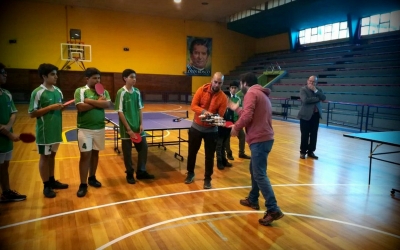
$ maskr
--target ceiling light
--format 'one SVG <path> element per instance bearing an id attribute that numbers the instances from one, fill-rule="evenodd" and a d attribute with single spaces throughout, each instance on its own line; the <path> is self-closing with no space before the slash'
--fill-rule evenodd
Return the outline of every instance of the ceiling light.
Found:
<path id="1" fill-rule="evenodd" d="M 181 3 L 181 0 L 174 0 L 175 3 Z"/>

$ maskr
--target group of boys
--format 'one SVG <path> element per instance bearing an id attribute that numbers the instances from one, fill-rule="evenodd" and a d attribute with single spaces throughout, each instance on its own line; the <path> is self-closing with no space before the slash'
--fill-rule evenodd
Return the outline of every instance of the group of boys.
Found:
<path id="1" fill-rule="evenodd" d="M 58 78 L 57 74 L 58 68 L 51 64 L 41 64 L 38 69 L 39 76 L 44 82 L 32 92 L 28 110 L 29 116 L 36 119 L 36 142 L 40 156 L 39 163 L 39 172 L 44 185 L 43 192 L 44 196 L 48 198 L 56 197 L 55 189 L 67 189 L 68 185 L 55 180 L 55 157 L 62 139 L 62 111 L 67 107 L 63 103 L 63 95 L 61 89 L 55 86 Z M 99 155 L 99 151 L 105 149 L 105 110 L 111 106 L 111 99 L 107 90 L 102 93 L 97 93 L 95 86 L 100 83 L 100 71 L 94 67 L 85 69 L 86 85 L 75 90 L 74 99 L 77 110 L 78 145 L 80 152 L 79 170 L 81 183 L 77 192 L 77 197 L 85 197 L 89 185 L 98 188 L 102 186 L 96 177 Z M 131 137 L 135 137 L 134 133 L 141 133 L 144 137 L 144 132 L 142 124 L 142 114 L 143 102 L 139 90 L 134 87 L 136 80 L 136 72 L 131 69 L 127 69 L 121 74 L 125 84 L 117 93 L 115 109 L 119 116 L 127 183 L 135 184 L 134 172 L 131 155 L 132 145 Z M 13 133 L 12 127 L 15 121 L 17 111 L 10 93 L 6 90 L 0 88 L 0 106 L 1 110 L 0 121 L 0 182 L 2 191 L 1 202 L 26 200 L 26 195 L 22 195 L 15 191 L 10 189 L 8 169 L 12 154 L 13 142 L 19 141 L 19 136 Z M 134 142 L 138 155 L 138 164 L 136 172 L 136 179 L 153 179 L 154 175 L 149 174 L 146 170 L 147 152 L 147 144 L 145 139 L 140 142 Z M 7 75 L 5 66 L 0 63 L 0 83 L 5 84 Z"/>
<path id="2" fill-rule="evenodd" d="M 256 76 L 251 72 L 241 77 L 240 88 L 246 96 L 243 103 L 235 96 L 238 85 L 231 85 L 230 99 L 220 90 L 224 79 L 222 72 L 216 72 L 209 83 L 205 84 L 196 91 L 190 107 L 195 113 L 192 125 L 188 132 L 189 140 L 186 185 L 195 181 L 194 171 L 197 153 L 204 139 L 205 157 L 204 189 L 210 189 L 214 162 L 214 154 L 217 150 L 217 166 L 221 169 L 230 164 L 225 157 L 225 148 L 229 143 L 229 136 L 238 136 L 246 128 L 248 142 L 252 155 L 250 163 L 251 189 L 247 198 L 240 200 L 240 204 L 259 210 L 258 200 L 260 191 L 265 199 L 266 213 L 259 223 L 265 226 L 284 216 L 277 204 L 273 190 L 267 174 L 267 159 L 274 141 L 274 134 L 271 121 L 272 110 L 269 98 L 270 90 L 262 87 L 258 84 Z M 44 83 L 32 92 L 28 111 L 31 117 L 36 119 L 36 141 L 40 155 L 39 170 L 44 186 L 43 193 L 45 197 L 52 198 L 56 196 L 54 189 L 65 189 L 69 186 L 54 179 L 55 156 L 62 139 L 62 111 L 65 107 L 61 90 L 56 85 L 58 68 L 50 64 L 40 64 L 38 72 Z M 77 89 L 74 95 L 77 111 L 78 142 L 80 153 L 79 169 L 81 182 L 77 194 L 78 198 L 86 195 L 88 186 L 101 187 L 101 183 L 96 179 L 99 151 L 105 148 L 105 110 L 111 106 L 111 100 L 108 92 L 97 93 L 95 85 L 100 83 L 100 71 L 95 68 L 88 68 L 85 72 L 87 84 Z M 144 136 L 142 111 L 143 105 L 139 90 L 133 86 L 136 82 L 136 72 L 127 68 L 121 75 L 126 84 L 117 92 L 115 109 L 118 113 L 127 183 L 135 184 L 131 157 L 132 143 L 131 138 L 136 137 L 135 132 Z M 12 132 L 12 126 L 15 121 L 16 109 L 9 92 L 0 88 L 0 106 L 2 110 L 0 118 L 0 165 L 2 201 L 17 201 L 26 199 L 26 196 L 10 189 L 8 177 L 8 167 L 12 151 L 12 142 L 20 139 Z M 151 179 L 155 177 L 146 172 L 147 149 L 146 140 L 142 140 L 134 145 L 138 153 L 138 168 L 136 172 L 136 179 Z M 211 115 L 218 114 L 235 123 L 225 130 L 206 123 L 200 119 L 200 115 Z M 4 65 L 0 64 L 1 76 L 1 84 L 5 83 L 6 73 Z M 244 148 L 240 153 L 244 154 Z"/>

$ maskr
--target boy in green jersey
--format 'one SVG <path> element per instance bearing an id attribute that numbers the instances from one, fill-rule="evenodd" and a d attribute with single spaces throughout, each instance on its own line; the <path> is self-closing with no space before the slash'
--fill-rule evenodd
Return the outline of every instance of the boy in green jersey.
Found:
<path id="1" fill-rule="evenodd" d="M 232 101 L 236 103 L 239 102 L 239 107 L 242 107 L 242 99 L 236 94 L 239 90 L 239 82 L 237 81 L 232 81 L 234 82 L 230 83 L 229 92 L 230 92 L 228 96 Z M 251 157 L 245 154 L 245 133 L 242 128 L 239 132 L 238 136 L 237 136 L 239 140 L 239 158 L 246 159 L 251 159 Z M 228 137 L 228 138 L 225 142 L 225 147 L 227 155 L 228 160 L 234 160 L 230 146 L 230 137 Z M 238 116 L 235 112 L 234 115 L 234 122 L 238 121 Z"/>
<path id="2" fill-rule="evenodd" d="M 118 113 L 119 119 L 119 123 L 124 162 L 126 170 L 126 178 L 128 183 L 135 184 L 135 180 L 133 174 L 134 170 L 132 164 L 132 142 L 130 138 L 134 137 L 134 133 L 139 133 L 143 137 L 140 143 L 134 143 L 136 151 L 138 152 L 138 158 L 136 176 L 137 179 L 154 179 L 154 175 L 149 174 L 146 169 L 148 147 L 145 136 L 146 136 L 143 127 L 143 117 L 142 110 L 144 106 L 139 89 L 135 88 L 134 86 L 136 82 L 136 72 L 131 69 L 127 69 L 122 72 L 122 78 L 126 84 L 122 88 L 118 90 L 115 103 L 115 109 Z"/>
<path id="3" fill-rule="evenodd" d="M 36 118 L 36 142 L 38 147 L 38 151 L 40 155 L 39 168 L 40 175 L 44 184 L 44 188 L 43 193 L 45 197 L 50 198 L 56 197 L 56 194 L 53 189 L 64 189 L 68 188 L 68 184 L 64 184 L 56 181 L 54 176 L 55 160 L 56 153 L 62 140 L 62 110 L 64 107 L 62 103 L 63 97 L 61 90 L 55 86 L 58 78 L 57 75 L 58 68 L 51 64 L 41 64 L 38 69 L 39 76 L 43 79 L 43 83 L 32 92 L 29 105 L 28 112 L 31 118 Z"/>
<path id="4" fill-rule="evenodd" d="M 21 201 L 26 199 L 26 195 L 22 195 L 15 191 L 10 189 L 9 176 L 8 170 L 10 161 L 12 156 L 13 146 L 13 142 L 19 141 L 19 136 L 13 133 L 12 127 L 15 121 L 16 117 L 17 110 L 15 106 L 13 101 L 12 96 L 9 91 L 1 88 L 1 85 L 6 84 L 7 74 L 4 64 L 0 63 L 0 185 L 2 192 L 0 200 L 1 202 L 16 201 Z"/>
<path id="5" fill-rule="evenodd" d="M 83 197 L 87 194 L 87 183 L 94 187 L 101 187 L 101 183 L 97 180 L 95 176 L 98 164 L 99 155 L 99 151 L 105 148 L 105 109 L 110 107 L 111 101 L 108 91 L 105 90 L 103 95 L 96 94 L 95 85 L 100 82 L 100 71 L 95 68 L 87 68 L 85 71 L 85 75 L 87 83 L 85 86 L 76 89 L 74 96 L 76 105 L 78 112 L 77 117 L 78 139 L 78 144 L 80 152 L 80 163 L 79 161 L 80 179 L 81 183 L 76 196 Z"/>

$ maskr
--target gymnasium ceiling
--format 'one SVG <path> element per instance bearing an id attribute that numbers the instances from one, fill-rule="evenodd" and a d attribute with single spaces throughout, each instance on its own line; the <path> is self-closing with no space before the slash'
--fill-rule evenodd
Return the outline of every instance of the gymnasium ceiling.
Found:
<path id="1" fill-rule="evenodd" d="M 227 28 L 234 31 L 253 37 L 259 38 L 321 25 L 334 22 L 345 21 L 349 17 L 355 21 L 359 18 L 400 9 L 400 0 L 395 0 L 297 0 L 288 4 L 264 11 L 252 16 L 233 22 L 227 24 Z M 143 15 L 149 15 L 180 19 L 217 22 L 225 22 L 226 18 L 231 15 L 250 8 L 262 3 L 268 2 L 268 0 L 182 0 L 182 3 L 177 5 L 171 0 L 23 0 L 33 2 L 45 2 L 53 4 L 57 4 L 80 7 L 95 8 L 116 11 L 120 11 Z M 205 1 L 209 5 L 202 5 Z"/>
<path id="2" fill-rule="evenodd" d="M 175 4 L 173 0 L 23 0 L 30 2 L 41 2 L 81 7 L 94 8 L 116 11 L 120 11 L 143 15 L 149 15 L 173 18 L 188 20 L 193 20 L 217 22 L 225 22 L 226 17 L 238 12 L 268 1 L 269 0 L 184 0 L 179 4 Z M 203 2 L 209 5 L 202 5 Z"/>

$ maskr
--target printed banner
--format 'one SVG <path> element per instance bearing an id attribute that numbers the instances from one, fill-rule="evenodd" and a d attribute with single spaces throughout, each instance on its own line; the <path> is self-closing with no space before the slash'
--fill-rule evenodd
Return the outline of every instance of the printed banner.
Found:
<path id="1" fill-rule="evenodd" d="M 186 74 L 193 76 L 211 76 L 211 69 L 212 47 L 212 38 L 206 38 L 187 36 L 187 59 Z"/>

